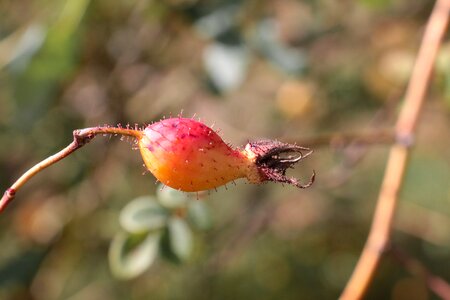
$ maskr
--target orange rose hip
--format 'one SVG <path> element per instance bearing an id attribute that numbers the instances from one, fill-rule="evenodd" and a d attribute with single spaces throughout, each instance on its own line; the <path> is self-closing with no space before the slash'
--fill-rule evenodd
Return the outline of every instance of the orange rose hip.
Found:
<path id="1" fill-rule="evenodd" d="M 273 141 L 261 141 L 249 144 L 243 149 L 232 148 L 221 139 L 216 132 L 201 122 L 186 118 L 171 118 L 157 122 L 146 127 L 138 140 L 139 148 L 145 164 L 149 171 L 161 182 L 173 188 L 188 192 L 192 192 L 216 188 L 238 178 L 246 178 L 253 183 L 260 183 L 266 181 L 275 181 L 293 184 L 302 188 L 308 187 L 314 179 L 314 174 L 308 185 L 301 185 L 294 179 L 285 177 L 286 169 L 310 154 L 310 150 L 306 148 Z M 295 156 L 283 155 L 287 153 L 295 153 Z M 305 156 L 301 151 L 309 151 Z"/>

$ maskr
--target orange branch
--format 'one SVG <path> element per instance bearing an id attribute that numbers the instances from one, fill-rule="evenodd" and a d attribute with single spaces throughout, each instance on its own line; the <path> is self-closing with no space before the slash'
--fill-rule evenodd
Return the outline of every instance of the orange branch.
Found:
<path id="1" fill-rule="evenodd" d="M 427 25 L 418 55 L 406 93 L 404 102 L 396 126 L 397 142 L 391 148 L 373 220 L 368 239 L 353 273 L 342 294 L 340 299 L 345 300 L 362 299 L 375 273 L 381 258 L 390 240 L 392 225 L 396 207 L 398 195 L 403 179 L 409 155 L 409 149 L 414 139 L 414 133 L 430 80 L 435 59 L 447 26 L 450 9 L 450 0 L 437 0 Z"/>

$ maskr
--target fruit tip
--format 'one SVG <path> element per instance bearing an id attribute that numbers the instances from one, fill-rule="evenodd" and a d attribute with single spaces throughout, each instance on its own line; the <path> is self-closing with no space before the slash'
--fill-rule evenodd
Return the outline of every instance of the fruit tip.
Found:
<path id="1" fill-rule="evenodd" d="M 250 142 L 246 145 L 244 150 L 248 158 L 252 160 L 256 166 L 260 175 L 260 182 L 271 181 L 290 184 L 302 189 L 310 187 L 314 183 L 316 175 L 314 170 L 309 182 L 305 184 L 301 184 L 297 178 L 287 178 L 286 173 L 287 169 L 292 168 L 296 164 L 313 153 L 313 150 L 308 148 L 286 143 L 283 143 L 276 140 L 262 140 L 254 142 Z"/>

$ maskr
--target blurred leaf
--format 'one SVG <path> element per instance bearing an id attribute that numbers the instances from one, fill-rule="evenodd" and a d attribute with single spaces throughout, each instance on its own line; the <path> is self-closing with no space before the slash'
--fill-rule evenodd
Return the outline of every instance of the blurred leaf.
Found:
<path id="1" fill-rule="evenodd" d="M 160 204 L 165 207 L 171 209 L 177 208 L 185 206 L 188 200 L 188 195 L 187 193 L 176 190 L 167 186 L 160 185 L 160 187 L 157 191 L 157 199 Z"/>
<path id="2" fill-rule="evenodd" d="M 185 261 L 189 256 L 192 250 L 192 233 L 187 223 L 182 219 L 178 217 L 173 217 L 169 220 L 168 229 L 168 234 L 169 240 L 170 250 L 180 262 Z"/>
<path id="3" fill-rule="evenodd" d="M 125 206 L 120 215 L 120 224 L 125 230 L 131 233 L 141 233 L 147 231 L 164 227 L 166 224 L 168 216 L 168 212 L 152 197 L 140 197 L 133 200 Z"/>
<path id="4" fill-rule="evenodd" d="M 124 279 L 129 279 L 137 276 L 141 274 L 153 263 L 157 256 L 158 252 L 158 247 L 160 239 L 160 232 L 154 232 L 149 234 L 133 235 L 128 235 L 122 232 L 115 236 L 110 246 L 109 253 L 109 258 L 110 268 L 112 272 L 116 277 Z"/>
<path id="5" fill-rule="evenodd" d="M 0 41 L 0 69 L 9 64 L 13 64 L 12 69 L 24 69 L 31 58 L 42 45 L 45 38 L 46 32 L 45 28 L 39 24 L 31 24 L 24 28 L 17 30 L 9 36 Z M 15 60 L 17 63 L 14 65 Z"/>
<path id="6" fill-rule="evenodd" d="M 201 201 L 191 201 L 188 206 L 188 217 L 189 219 L 196 228 L 203 230 L 210 228 L 212 223 L 211 220 L 210 212 L 208 210 L 207 206 Z"/>
<path id="7" fill-rule="evenodd" d="M 203 59 L 204 67 L 208 75 L 215 87 L 216 87 L 222 92 L 226 92 L 234 90 L 240 86 L 245 79 L 250 58 L 248 50 L 244 46 L 234 45 L 226 45 L 222 43 L 213 43 L 206 48 L 203 54 Z"/>
<path id="8" fill-rule="evenodd" d="M 208 38 L 215 38 L 230 29 L 234 26 L 237 20 L 237 15 L 239 6 L 232 4 L 220 8 L 205 16 L 200 18 L 195 25 L 202 35 Z"/>
<path id="9" fill-rule="evenodd" d="M 269 19 L 259 22 L 254 39 L 256 46 L 267 58 L 270 61 L 287 73 L 296 75 L 302 73 L 306 66 L 306 58 L 303 52 L 298 49 L 289 47 L 281 42 L 278 36 L 277 25 L 275 21 Z"/>
<path id="10" fill-rule="evenodd" d="M 15 93 L 19 113 L 17 118 L 27 122 L 17 122 L 18 125 L 27 128 L 34 121 L 41 116 L 51 102 L 59 84 L 72 72 L 76 64 L 76 52 L 79 40 L 77 33 L 81 20 L 85 13 L 90 0 L 69 0 L 64 2 L 64 6 L 55 22 L 49 26 L 44 44 L 31 61 L 29 65 L 24 72 L 20 74 L 16 82 Z M 20 60 L 16 60 L 15 64 L 22 64 Z M 36 35 L 36 31 L 32 34 Z"/>
<path id="11" fill-rule="evenodd" d="M 41 78 L 49 80 L 62 80 L 59 76 L 68 74 L 74 66 L 74 62 L 75 47 L 78 43 L 75 33 L 78 31 L 81 20 L 85 13 L 90 0 L 67 0 L 58 18 L 55 23 L 50 26 L 44 46 L 31 67 L 31 72 L 34 79 Z"/>

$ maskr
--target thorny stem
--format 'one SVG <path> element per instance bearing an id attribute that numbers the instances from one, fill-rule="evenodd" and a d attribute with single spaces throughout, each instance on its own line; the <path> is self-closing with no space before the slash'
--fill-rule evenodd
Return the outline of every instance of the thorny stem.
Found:
<path id="1" fill-rule="evenodd" d="M 143 133 L 139 130 L 126 128 L 102 126 L 104 127 L 96 127 L 73 130 L 73 141 L 63 149 L 57 153 L 47 158 L 35 165 L 27 171 L 15 182 L 5 192 L 0 201 L 0 213 L 5 210 L 6 207 L 14 198 L 19 189 L 35 175 L 50 166 L 71 154 L 91 141 L 96 135 L 103 134 L 110 134 L 128 136 L 139 139 Z"/>
<path id="2" fill-rule="evenodd" d="M 418 55 L 406 93 L 404 103 L 396 125 L 396 132 L 397 140 L 391 149 L 373 220 L 368 239 L 353 273 L 340 299 L 347 300 L 362 299 L 374 275 L 383 254 L 389 245 L 393 222 L 398 196 L 407 164 L 409 153 L 409 149 L 412 144 L 415 130 L 423 103 L 428 84 L 430 80 L 434 62 L 447 26 L 450 10 L 450 0 L 438 0 L 436 3 L 427 25 Z"/>

